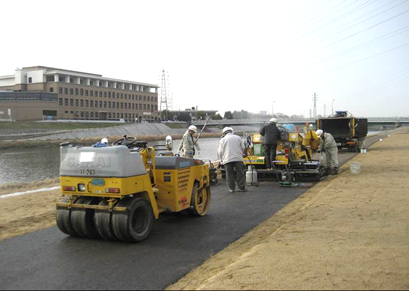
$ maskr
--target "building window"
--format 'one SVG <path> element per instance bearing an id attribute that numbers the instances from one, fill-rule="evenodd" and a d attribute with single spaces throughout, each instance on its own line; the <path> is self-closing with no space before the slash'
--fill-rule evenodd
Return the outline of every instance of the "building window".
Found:
<path id="1" fill-rule="evenodd" d="M 80 106 L 83 107 L 84 107 L 84 100 L 80 100 Z"/>
<path id="2" fill-rule="evenodd" d="M 90 82 L 90 86 L 93 86 L 94 83 L 95 82 L 91 80 Z"/>
<path id="3" fill-rule="evenodd" d="M 29 77 L 28 80 L 29 83 L 32 83 L 32 77 Z"/>
<path id="4" fill-rule="evenodd" d="M 64 88 L 64 94 L 68 95 L 68 88 Z"/>
<path id="5" fill-rule="evenodd" d="M 63 92 L 63 88 L 60 87 L 59 90 L 59 94 L 62 94 Z"/>
<path id="6" fill-rule="evenodd" d="M 90 115 L 91 118 L 95 117 L 94 116 L 94 112 L 91 112 Z"/>
<path id="7" fill-rule="evenodd" d="M 127 103 L 125 103 L 125 109 L 129 109 L 127 107 Z"/>
<path id="8" fill-rule="evenodd" d="M 104 101 L 104 108 L 107 108 L 107 101 Z"/>
<path id="9" fill-rule="evenodd" d="M 88 102 L 91 102 L 89 103 L 91 108 L 92 106 L 93 108 L 94 102 L 92 100 Z"/>
<path id="10" fill-rule="evenodd" d="M 88 90 L 85 90 L 85 96 L 88 96 L 89 94 Z"/>
<path id="11" fill-rule="evenodd" d="M 107 95 L 107 92 L 104 92 L 104 96 L 106 99 Z"/>
<path id="12" fill-rule="evenodd" d="M 83 96 L 84 94 L 84 90 L 82 89 L 80 89 L 80 95 Z"/>
<path id="13" fill-rule="evenodd" d="M 115 98 L 115 92 L 112 92 L 112 98 Z"/>
<path id="14" fill-rule="evenodd" d="M 95 118 L 98 118 L 99 117 L 99 113 L 97 112 L 95 112 Z"/>
<path id="15" fill-rule="evenodd" d="M 103 105 L 102 101 L 99 101 L 99 107 L 102 108 L 102 103 Z"/>
<path id="16" fill-rule="evenodd" d="M 70 99 L 70 106 L 74 106 L 74 99 Z"/>
<path id="17" fill-rule="evenodd" d="M 75 106 L 77 106 L 78 108 L 79 104 L 79 100 L 77 98 L 75 101 Z"/>
<path id="18" fill-rule="evenodd" d="M 113 102 L 112 103 L 112 108 L 115 109 L 115 104 L 117 103 Z"/>
<path id="19" fill-rule="evenodd" d="M 111 92 L 108 92 L 108 98 L 111 98 Z"/>
<path id="20" fill-rule="evenodd" d="M 94 97 L 93 96 L 94 91 L 92 90 L 90 90 L 90 96 Z"/>
<path id="21" fill-rule="evenodd" d="M 67 106 L 68 106 L 68 100 L 66 97 L 64 100 L 64 105 Z"/>
<path id="22" fill-rule="evenodd" d="M 70 95 L 74 95 L 74 89 L 72 88 L 70 88 Z"/>
<path id="23" fill-rule="evenodd" d="M 99 92 L 99 97 L 102 97 L 102 91 Z"/>
<path id="24" fill-rule="evenodd" d="M 95 107 L 98 108 L 98 101 L 95 101 Z"/>
<path id="25" fill-rule="evenodd" d="M 89 101 L 87 100 L 85 100 L 85 107 L 89 107 Z"/>
<path id="26" fill-rule="evenodd" d="M 62 106 L 63 104 L 63 99 L 61 98 L 59 98 L 59 106 Z"/>
<path id="27" fill-rule="evenodd" d="M 108 102 L 108 108 L 111 108 L 111 102 Z"/>
<path id="28" fill-rule="evenodd" d="M 79 93 L 79 92 L 78 88 L 75 88 L 75 95 L 78 95 Z"/>
<path id="29" fill-rule="evenodd" d="M 142 104 L 139 104 L 139 110 L 142 110 Z"/>
<path id="30" fill-rule="evenodd" d="M 51 93 L 54 92 L 54 88 L 52 86 L 49 90 Z"/>

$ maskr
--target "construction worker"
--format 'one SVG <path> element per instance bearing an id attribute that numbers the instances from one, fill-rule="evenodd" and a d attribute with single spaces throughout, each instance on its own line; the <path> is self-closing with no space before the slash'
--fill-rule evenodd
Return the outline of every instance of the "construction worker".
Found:
<path id="1" fill-rule="evenodd" d="M 197 131 L 197 127 L 193 125 L 191 125 L 183 136 L 178 149 L 178 153 L 179 155 L 182 150 L 182 156 L 190 158 L 193 158 L 195 154 L 195 146 L 198 151 L 200 151 L 200 148 L 197 142 L 197 141 L 194 140 L 193 136 Z"/>
<path id="2" fill-rule="evenodd" d="M 236 181 L 238 188 L 238 192 L 245 192 L 249 191 L 245 187 L 245 180 L 243 158 L 245 150 L 245 146 L 243 140 L 239 136 L 235 135 L 233 129 L 230 127 L 225 127 L 223 130 L 223 134 L 219 142 L 217 153 L 217 155 L 223 165 L 224 165 L 226 173 L 226 178 L 229 189 L 229 192 L 234 192 L 236 188 Z M 236 179 L 235 176 L 235 171 L 236 173 Z"/>
<path id="3" fill-rule="evenodd" d="M 326 160 L 327 174 L 336 175 L 338 174 L 338 148 L 336 144 L 336 142 L 334 138 L 331 134 L 326 132 L 324 134 L 323 130 L 320 129 L 316 131 L 316 135 L 321 138 L 322 141 L 321 141 L 320 145 L 319 150 L 326 153 Z"/>
<path id="4" fill-rule="evenodd" d="M 312 160 L 312 155 L 313 151 L 317 150 L 320 143 L 320 138 L 319 138 L 314 130 L 314 125 L 312 124 L 311 123 L 308 127 L 308 131 L 306 131 L 305 136 L 305 137 L 302 142 L 303 149 L 305 149 L 307 154 L 308 160 Z"/>
<path id="5" fill-rule="evenodd" d="M 278 141 L 281 139 L 281 135 L 280 130 L 276 127 L 277 119 L 275 118 L 271 118 L 269 122 L 270 123 L 266 125 L 260 130 L 260 134 L 264 137 L 263 141 L 265 158 L 266 166 L 267 170 L 272 168 L 272 163 L 275 159 L 276 155 L 277 145 Z"/>

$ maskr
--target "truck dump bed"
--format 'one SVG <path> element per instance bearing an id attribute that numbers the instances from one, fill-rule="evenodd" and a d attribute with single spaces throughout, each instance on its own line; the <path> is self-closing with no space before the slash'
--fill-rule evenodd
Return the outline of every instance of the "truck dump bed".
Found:
<path id="1" fill-rule="evenodd" d="M 368 130 L 368 123 L 366 118 L 344 117 L 335 117 L 331 118 L 323 118 L 317 120 L 317 128 L 321 129 L 325 132 L 331 133 L 335 138 L 363 138 L 367 136 Z"/>

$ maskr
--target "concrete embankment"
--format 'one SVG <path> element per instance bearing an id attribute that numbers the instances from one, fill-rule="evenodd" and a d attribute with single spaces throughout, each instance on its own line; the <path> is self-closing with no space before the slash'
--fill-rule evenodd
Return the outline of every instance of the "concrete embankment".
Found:
<path id="1" fill-rule="evenodd" d="M 266 221 L 213 257 L 169 288 L 169 290 L 267 290 L 281 289 L 306 290 L 386 290 L 409 289 L 409 194 L 407 185 L 409 177 L 409 128 L 402 128 L 387 138 L 372 145 L 366 154 L 360 154 L 351 161 L 360 163 L 361 174 L 352 174 L 348 163 L 342 166 L 338 176 L 330 176 L 289 204 Z"/>

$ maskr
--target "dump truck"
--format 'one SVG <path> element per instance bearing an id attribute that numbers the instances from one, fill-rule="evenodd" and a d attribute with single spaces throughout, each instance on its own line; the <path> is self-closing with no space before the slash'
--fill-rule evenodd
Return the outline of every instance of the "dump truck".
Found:
<path id="1" fill-rule="evenodd" d="M 64 233 L 73 236 L 92 238 L 100 238 L 130 242 L 140 242 L 146 239 L 151 231 L 154 220 L 159 218 L 159 214 L 165 212 L 187 212 L 196 216 L 205 216 L 210 208 L 211 198 L 209 165 L 200 160 L 166 154 L 162 155 L 155 154 L 155 147 L 148 147 L 146 141 L 138 141 L 134 138 L 125 136 L 124 138 L 113 142 L 111 146 L 91 147 L 74 146 L 70 143 L 62 143 L 61 148 L 60 183 L 62 195 L 61 200 L 56 204 L 57 208 L 56 219 L 58 228 Z"/>
<path id="2" fill-rule="evenodd" d="M 317 119 L 316 122 L 317 129 L 321 129 L 325 132 L 330 133 L 334 138 L 336 142 L 339 149 L 346 148 L 352 152 L 358 152 L 365 147 L 365 139 L 367 135 L 368 131 L 368 122 L 367 118 L 360 118 L 352 116 L 348 111 L 336 111 L 336 113 L 330 117 Z"/>

